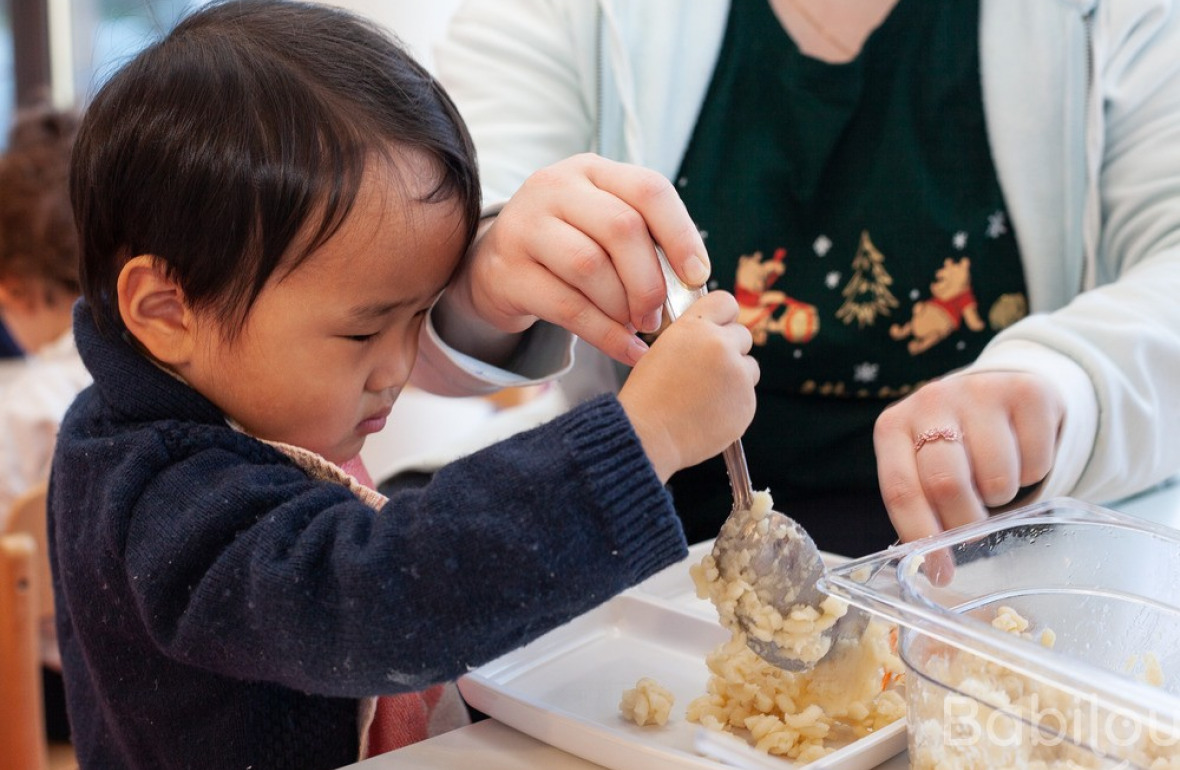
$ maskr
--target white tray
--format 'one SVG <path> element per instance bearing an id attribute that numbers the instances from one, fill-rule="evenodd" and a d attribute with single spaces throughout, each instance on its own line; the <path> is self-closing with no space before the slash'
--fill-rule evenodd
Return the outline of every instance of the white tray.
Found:
<path id="1" fill-rule="evenodd" d="M 695 598 L 688 570 L 712 544 L 694 545 L 688 559 L 662 571 L 645 582 L 537 640 L 479 668 L 459 681 L 459 688 L 470 705 L 496 719 L 553 746 L 614 770 L 680 770 L 687 768 L 715 770 L 736 764 L 790 768 L 796 764 L 748 750 L 748 763 L 737 757 L 728 766 L 694 751 L 699 726 L 684 718 L 687 703 L 704 694 L 708 675 L 704 657 L 730 636 L 718 623 L 711 603 Z M 838 750 L 816 765 L 843 770 L 869 770 L 905 749 L 905 727 L 902 721 Z M 673 693 L 675 700 L 669 721 L 664 727 L 639 727 L 620 716 L 618 705 L 624 691 L 634 687 L 641 677 L 651 677 Z"/>

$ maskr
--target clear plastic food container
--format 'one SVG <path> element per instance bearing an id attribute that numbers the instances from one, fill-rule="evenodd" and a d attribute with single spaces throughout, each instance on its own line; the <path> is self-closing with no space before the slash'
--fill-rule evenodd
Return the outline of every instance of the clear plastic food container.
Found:
<path id="1" fill-rule="evenodd" d="M 899 624 L 899 651 L 906 664 L 907 715 L 911 768 L 941 768 L 1180 768 L 1180 531 L 1064 497 L 1036 504 L 934 537 L 901 546 L 830 569 L 820 588 Z"/>

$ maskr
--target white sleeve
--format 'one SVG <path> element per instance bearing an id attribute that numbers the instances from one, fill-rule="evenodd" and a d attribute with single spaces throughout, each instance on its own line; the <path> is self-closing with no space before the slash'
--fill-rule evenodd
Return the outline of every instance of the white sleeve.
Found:
<path id="1" fill-rule="evenodd" d="M 573 348 L 575 339 L 569 331 L 540 320 L 523 334 L 519 347 L 511 362 L 504 368 L 493 366 L 452 348 L 441 339 L 432 321 L 433 310 L 423 325 L 419 338 L 419 351 L 411 379 L 414 385 L 432 393 L 445 396 L 472 396 L 492 393 L 503 388 L 531 385 L 552 380 L 569 371 L 573 364 Z"/>
<path id="2" fill-rule="evenodd" d="M 1180 471 L 1180 329 L 1180 129 L 1180 14 L 1174 0 L 1123 0 L 1098 4 L 1095 16 L 1095 91 L 1090 98 L 1100 100 L 1101 127 L 1089 136 L 1100 156 L 1096 166 L 1098 228 L 1092 243 L 1095 259 L 1088 276 L 1091 288 L 1057 311 L 1030 317 L 999 334 L 980 359 L 981 367 L 1037 346 L 1056 352 L 1055 364 L 1041 364 L 1062 392 L 1070 411 L 1060 440 L 1052 490 L 1103 503 L 1138 492 Z M 1033 367 L 1030 356 L 1022 367 Z"/>
<path id="3" fill-rule="evenodd" d="M 485 205 L 505 202 L 535 170 L 594 147 L 596 32 L 596 3 L 588 0 L 476 0 L 464 3 L 452 17 L 445 37 L 434 52 L 439 78 L 458 107 L 478 148 Z"/>
<path id="4" fill-rule="evenodd" d="M 1180 386 L 1180 251 L 1166 250 L 1128 270 L 1118 281 L 1084 292 L 1059 311 L 1032 315 L 999 334 L 966 372 L 985 370 L 1013 370 L 1039 373 L 1057 386 L 1067 409 L 1054 469 L 1040 494 L 1063 494 L 1105 503 L 1144 490 L 1180 470 Z"/>

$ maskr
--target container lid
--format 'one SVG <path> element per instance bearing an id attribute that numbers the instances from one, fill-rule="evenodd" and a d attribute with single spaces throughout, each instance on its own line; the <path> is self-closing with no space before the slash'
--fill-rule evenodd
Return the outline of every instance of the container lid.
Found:
<path id="1" fill-rule="evenodd" d="M 818 586 L 851 604 L 944 643 L 966 651 L 1166 735 L 1180 735 L 1180 531 L 1067 497 L 1042 502 L 830 568 Z M 1056 637 L 1052 647 L 994 628 L 990 622 L 1001 606 L 1010 606 L 1032 623 L 1031 631 L 1048 630 Z M 1162 681 L 1145 682 L 1144 668 L 1149 664 L 1153 674 L 1162 673 Z"/>

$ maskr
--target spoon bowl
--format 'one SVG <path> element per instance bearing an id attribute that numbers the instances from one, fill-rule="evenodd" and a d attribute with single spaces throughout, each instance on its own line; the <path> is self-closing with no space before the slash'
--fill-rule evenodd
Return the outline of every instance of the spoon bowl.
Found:
<path id="1" fill-rule="evenodd" d="M 771 508 L 769 494 L 754 494 L 740 438 L 722 452 L 735 502 L 714 543 L 712 558 L 719 580 L 732 588 L 725 592 L 733 599 L 718 607 L 723 623 L 733 622 L 745 634 L 747 646 L 770 664 L 791 671 L 808 670 L 838 647 L 837 640 L 858 639 L 867 624 L 868 615 L 820 592 L 816 584 L 826 569 L 815 542 L 795 520 Z M 656 249 L 667 286 L 665 312 L 669 322 L 676 320 L 691 304 L 708 293 L 705 287 L 693 288 L 683 283 L 672 269 L 662 251 Z"/>

